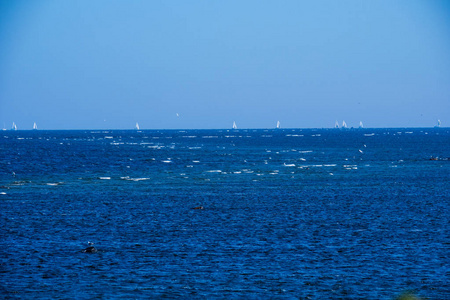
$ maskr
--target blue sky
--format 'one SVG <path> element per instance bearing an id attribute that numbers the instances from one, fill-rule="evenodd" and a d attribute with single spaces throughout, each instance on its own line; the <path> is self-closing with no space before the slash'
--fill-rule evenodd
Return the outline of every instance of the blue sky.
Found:
<path id="1" fill-rule="evenodd" d="M 340 1 L 139 1 L 89 0 L 69 1 L 0 1 L 0 125 L 9 128 L 14 121 L 20 129 L 30 129 L 35 121 L 41 129 L 131 129 L 137 121 L 143 129 L 230 128 L 234 120 L 242 128 L 272 128 L 279 119 L 283 128 L 312 128 L 333 127 L 336 120 L 356 127 L 361 120 L 366 127 L 432 127 L 440 118 L 444 127 L 450 125 L 450 1 L 385 0 L 375 1 L 346 0 Z"/>

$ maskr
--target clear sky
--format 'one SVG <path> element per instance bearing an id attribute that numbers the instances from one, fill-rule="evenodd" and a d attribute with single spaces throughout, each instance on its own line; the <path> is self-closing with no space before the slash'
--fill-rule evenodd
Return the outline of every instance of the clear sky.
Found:
<path id="1" fill-rule="evenodd" d="M 74 0 L 8 1 L 0 0 L 0 127 L 10 128 L 14 121 L 20 129 L 30 129 L 35 121 L 40 129 L 132 129 L 137 121 L 142 129 L 229 128 L 235 120 L 239 128 L 274 128 L 278 119 L 284 128 L 333 127 L 336 120 L 356 127 L 361 120 L 366 127 L 433 127 L 440 118 L 443 126 L 450 127 L 450 0 L 386 0 L 368 1 L 354 0 L 218 1 Z"/>

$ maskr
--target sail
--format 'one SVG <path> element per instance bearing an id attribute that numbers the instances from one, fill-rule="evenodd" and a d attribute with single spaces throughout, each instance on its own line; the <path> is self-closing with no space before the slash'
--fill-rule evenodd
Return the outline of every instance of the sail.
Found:
<path id="1" fill-rule="evenodd" d="M 33 125 L 33 130 L 37 130 L 37 125 L 35 121 Z"/>
<path id="2" fill-rule="evenodd" d="M 139 125 L 136 121 L 135 129 L 138 130 L 140 129 Z"/>
<path id="3" fill-rule="evenodd" d="M 441 126 L 441 122 L 438 118 L 437 123 L 437 127 L 440 127 Z"/>
<path id="4" fill-rule="evenodd" d="M 235 121 L 234 120 L 232 127 L 232 129 L 237 129 L 237 126 Z"/>
<path id="5" fill-rule="evenodd" d="M 17 126 L 13 121 L 13 124 L 11 130 L 17 130 Z"/>
<path id="6" fill-rule="evenodd" d="M 280 121 L 277 121 L 277 123 L 276 128 L 278 129 L 282 128 L 280 126 Z"/>
<path id="7" fill-rule="evenodd" d="M 360 121 L 359 126 L 359 128 L 363 128 L 363 124 L 362 121 Z"/>
<path id="8" fill-rule="evenodd" d="M 342 126 L 342 128 L 347 128 L 347 125 L 345 121 L 343 121 Z"/>
<path id="9" fill-rule="evenodd" d="M 335 123 L 335 127 L 334 125 L 335 128 L 339 128 L 339 124 L 337 120 Z"/>

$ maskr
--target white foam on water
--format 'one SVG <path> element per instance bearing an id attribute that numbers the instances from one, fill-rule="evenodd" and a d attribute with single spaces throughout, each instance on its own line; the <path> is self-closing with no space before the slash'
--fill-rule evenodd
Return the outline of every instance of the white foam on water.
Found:
<path id="1" fill-rule="evenodd" d="M 105 180 L 109 180 L 112 178 L 110 177 L 98 177 L 98 179 Z"/>
<path id="2" fill-rule="evenodd" d="M 284 163 L 284 166 L 287 167 L 294 167 L 297 165 L 293 164 L 288 164 Z"/>
<path id="3" fill-rule="evenodd" d="M 165 163 L 172 163 L 172 161 L 170 160 L 165 160 L 161 162 Z"/>
<path id="4" fill-rule="evenodd" d="M 193 168 L 193 165 L 188 165 L 185 167 L 189 168 Z"/>
<path id="5" fill-rule="evenodd" d="M 209 170 L 204 172 L 213 173 L 219 173 L 223 171 L 220 170 Z"/>
<path id="6" fill-rule="evenodd" d="M 243 172 L 239 171 L 236 171 L 232 173 L 236 174 L 241 174 Z"/>
<path id="7" fill-rule="evenodd" d="M 299 158 L 300 161 L 306 161 L 306 159 L 304 158 Z"/>
<path id="8" fill-rule="evenodd" d="M 197 160 L 195 160 L 191 162 L 195 163 L 199 163 L 201 162 Z"/>
<path id="9" fill-rule="evenodd" d="M 114 137 L 112 136 L 106 136 L 103 138 L 108 139 L 112 139 Z"/>
<path id="10" fill-rule="evenodd" d="M 311 153 L 314 151 L 310 150 L 307 150 L 303 151 L 299 151 L 299 153 Z"/>
<path id="11" fill-rule="evenodd" d="M 6 195 L 8 193 L 4 192 L 0 192 L 0 195 Z"/>
<path id="12" fill-rule="evenodd" d="M 150 178 L 131 178 L 128 180 L 135 181 L 139 181 L 150 180 Z"/>
<path id="13" fill-rule="evenodd" d="M 375 134 L 376 133 L 372 133 L 368 134 L 364 134 L 364 136 L 374 136 Z"/>

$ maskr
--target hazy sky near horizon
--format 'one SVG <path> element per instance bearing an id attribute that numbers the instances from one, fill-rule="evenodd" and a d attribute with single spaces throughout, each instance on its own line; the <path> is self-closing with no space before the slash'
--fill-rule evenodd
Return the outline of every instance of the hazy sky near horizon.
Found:
<path id="1" fill-rule="evenodd" d="M 443 126 L 450 127 L 450 0 L 391 0 L 369 1 L 351 0 L 287 1 L 118 1 L 110 0 L 48 1 L 0 1 L 0 125 L 9 128 L 14 121 L 20 129 L 30 129 L 35 121 L 41 129 L 131 129 L 137 121 L 142 129 L 230 128 L 234 120 L 240 128 L 272 128 L 278 119 L 285 128 L 333 127 L 336 120 L 356 127 L 361 120 L 366 127 L 432 127 L 439 118 Z"/>

